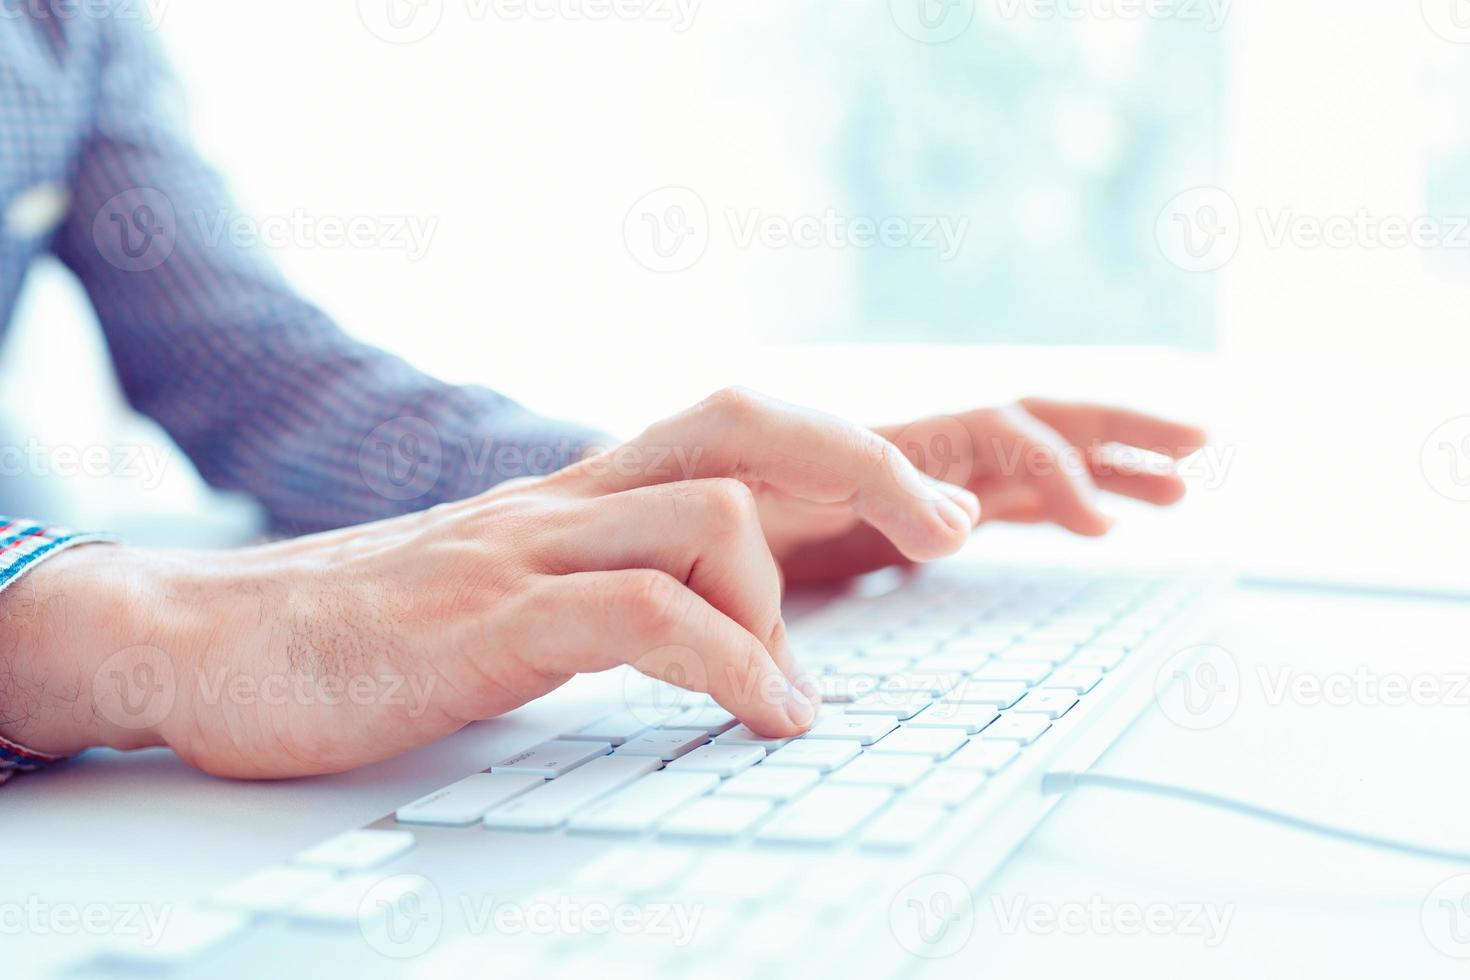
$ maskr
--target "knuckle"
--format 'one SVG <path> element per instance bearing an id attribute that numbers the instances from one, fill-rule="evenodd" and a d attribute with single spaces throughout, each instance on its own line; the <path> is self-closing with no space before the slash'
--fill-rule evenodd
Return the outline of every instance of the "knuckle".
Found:
<path id="1" fill-rule="evenodd" d="M 758 415 L 762 407 L 760 396 L 749 389 L 738 386 L 730 386 L 716 391 L 705 400 L 704 407 L 727 421 L 738 422 L 749 420 Z"/>
<path id="2" fill-rule="evenodd" d="M 752 490 L 742 481 L 732 478 L 718 478 L 707 482 L 703 487 L 703 500 L 714 522 L 721 528 L 734 528 L 746 526 L 757 519 L 756 501 Z"/>
<path id="3" fill-rule="evenodd" d="M 627 577 L 620 603 L 639 627 L 647 631 L 656 632 L 676 626 L 679 620 L 679 603 L 683 587 L 674 579 L 665 573 L 654 570 L 638 570 Z"/>

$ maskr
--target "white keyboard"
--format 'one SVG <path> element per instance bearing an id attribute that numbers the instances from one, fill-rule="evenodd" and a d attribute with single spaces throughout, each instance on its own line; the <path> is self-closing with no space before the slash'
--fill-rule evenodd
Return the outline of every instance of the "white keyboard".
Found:
<path id="1" fill-rule="evenodd" d="M 795 739 L 762 739 L 709 699 L 631 674 L 621 703 L 417 800 L 367 828 L 349 831 L 184 907 L 160 942 L 114 949 L 75 976 L 127 974 L 139 964 L 222 978 L 257 976 L 262 957 L 280 957 L 304 977 L 327 965 L 414 976 L 480 975 L 511 963 L 528 975 L 684 976 L 713 962 L 779 975 L 812 975 L 840 949 L 858 971 L 912 966 L 915 948 L 883 924 L 891 909 L 913 898 L 904 890 L 938 878 L 978 888 L 1055 802 L 1038 790 L 1048 767 L 1086 768 L 1153 695 L 1156 661 L 1182 643 L 1178 621 L 1204 588 L 1198 577 L 934 566 L 890 593 L 847 596 L 790 625 L 801 668 L 817 676 L 825 702 L 811 731 Z M 650 936 L 504 934 L 476 913 L 491 900 L 527 911 L 562 907 L 700 911 L 698 934 L 687 946 Z M 409 924 L 433 922 L 429 943 L 407 942 Z"/>
<path id="2" fill-rule="evenodd" d="M 1108 577 L 1058 571 L 969 570 L 962 574 L 931 574 L 882 596 L 842 599 L 792 628 L 793 646 L 803 669 L 818 675 L 825 704 L 810 732 L 791 740 L 758 737 L 710 699 L 652 681 L 632 689 L 628 706 L 490 765 L 487 769 L 398 809 L 399 825 L 473 826 L 513 832 L 630 835 L 775 845 L 845 843 L 880 849 L 918 847 L 993 776 L 1041 741 L 1197 593 L 1197 583 L 1162 576 Z"/>

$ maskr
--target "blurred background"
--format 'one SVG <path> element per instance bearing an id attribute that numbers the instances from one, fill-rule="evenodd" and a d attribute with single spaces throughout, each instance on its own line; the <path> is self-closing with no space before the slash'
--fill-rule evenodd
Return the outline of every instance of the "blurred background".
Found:
<path id="1" fill-rule="evenodd" d="M 389 0 L 312 4 L 273 0 L 142 0 L 180 75 L 198 140 L 257 221 L 241 231 L 349 331 L 452 381 L 488 384 L 545 411 L 624 434 L 727 383 L 742 383 L 873 422 L 1000 401 L 1024 393 L 1105 398 L 1207 422 L 1219 447 L 1200 469 L 1193 524 L 1158 525 L 1158 537 L 1194 554 L 1228 548 L 1269 569 L 1354 567 L 1407 582 L 1456 576 L 1470 490 L 1466 312 L 1470 304 L 1470 8 L 1461 0 L 1414 0 L 1349 8 L 1322 0 L 839 0 L 819 5 L 668 0 Z M 58 265 L 37 266 L 0 363 L 0 409 L 49 443 L 164 445 L 160 432 L 125 411 L 83 296 Z M 230 539 L 249 507 L 210 498 L 176 452 L 162 480 L 113 475 L 70 479 L 45 516 L 158 542 Z M 63 393 L 27 365 L 44 359 L 78 364 Z M 339 225 L 360 229 L 349 243 L 331 240 Z"/>

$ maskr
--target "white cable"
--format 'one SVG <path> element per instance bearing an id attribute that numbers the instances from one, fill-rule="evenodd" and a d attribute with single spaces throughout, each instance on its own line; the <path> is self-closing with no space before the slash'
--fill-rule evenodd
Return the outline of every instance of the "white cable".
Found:
<path id="1" fill-rule="evenodd" d="M 1162 796 L 1237 813 L 1297 830 L 1368 847 L 1426 858 L 1470 865 L 1470 852 L 1457 851 L 1372 835 L 1311 820 L 1272 810 L 1242 801 L 1184 787 L 1119 776 L 1095 773 L 1055 772 L 1043 776 L 1042 793 L 1049 795 L 1064 793 L 1079 787 L 1095 787 Z"/>

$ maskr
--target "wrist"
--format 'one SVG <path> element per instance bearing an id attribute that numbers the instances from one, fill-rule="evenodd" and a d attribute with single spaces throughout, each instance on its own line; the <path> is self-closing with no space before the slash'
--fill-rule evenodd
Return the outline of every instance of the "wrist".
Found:
<path id="1" fill-rule="evenodd" d="M 39 565 L 0 596 L 0 612 L 5 638 L 5 675 L 0 687 L 0 733 L 39 752 L 68 756 L 90 747 L 132 749 L 165 744 L 165 729 L 181 703 L 186 660 L 195 650 L 192 639 L 201 610 L 176 601 L 187 570 L 182 562 L 165 554 L 111 544 L 72 548 Z"/>

